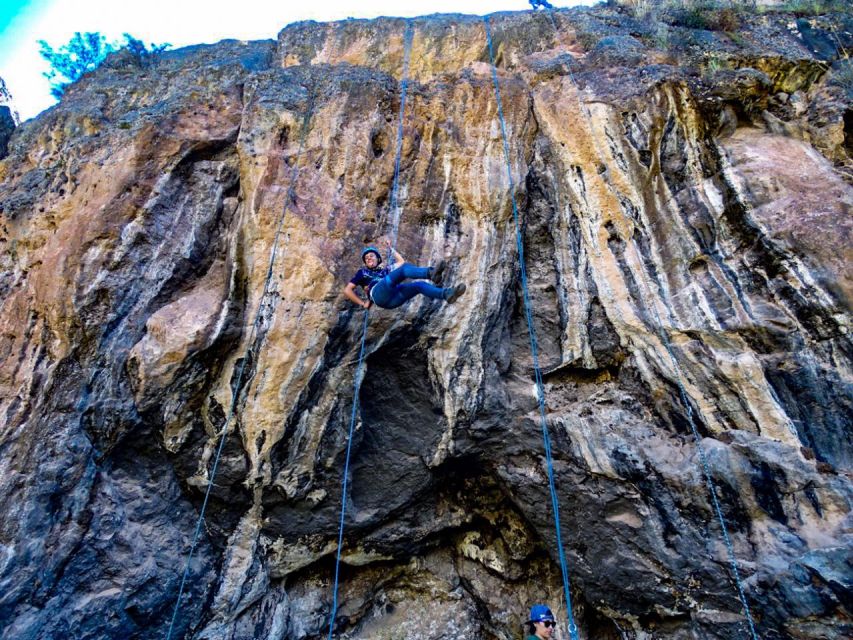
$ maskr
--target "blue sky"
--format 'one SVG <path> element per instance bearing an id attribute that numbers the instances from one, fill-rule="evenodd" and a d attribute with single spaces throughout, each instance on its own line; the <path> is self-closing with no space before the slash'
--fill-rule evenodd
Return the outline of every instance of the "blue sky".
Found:
<path id="1" fill-rule="evenodd" d="M 25 120 L 53 104 L 47 80 L 41 75 L 48 67 L 38 53 L 37 40 L 44 39 L 55 48 L 67 42 L 75 32 L 98 31 L 110 40 L 119 40 L 125 31 L 148 43 L 170 42 L 174 47 L 214 42 L 227 38 L 250 40 L 272 38 L 287 24 L 301 20 L 329 21 L 348 18 L 373 18 L 381 15 L 414 16 L 435 13 L 462 12 L 476 14 L 529 9 L 528 0 L 377 0 L 321 0 L 307 1 L 285 0 L 152 0 L 127 3 L 116 0 L 0 0 L 0 73 L 13 97 L 13 105 Z M 556 7 L 591 4 L 593 0 L 551 0 Z"/>

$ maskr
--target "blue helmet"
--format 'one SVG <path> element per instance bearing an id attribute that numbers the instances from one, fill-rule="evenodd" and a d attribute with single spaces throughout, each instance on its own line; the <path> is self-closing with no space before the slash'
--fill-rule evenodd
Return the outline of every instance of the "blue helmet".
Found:
<path id="1" fill-rule="evenodd" d="M 363 262 L 365 257 L 369 253 L 374 253 L 377 257 L 378 261 L 377 265 L 382 264 L 382 257 L 380 251 L 376 247 L 372 246 L 368 246 L 362 251 L 361 256 Z"/>
<path id="2" fill-rule="evenodd" d="M 550 609 L 545 605 L 537 604 L 532 606 L 530 613 L 530 617 L 529 621 L 531 622 L 556 621 Z"/>

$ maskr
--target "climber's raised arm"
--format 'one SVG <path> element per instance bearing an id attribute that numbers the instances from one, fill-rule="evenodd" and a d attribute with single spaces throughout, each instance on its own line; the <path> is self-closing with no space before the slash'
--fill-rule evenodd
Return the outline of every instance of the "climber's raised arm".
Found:
<path id="1" fill-rule="evenodd" d="M 402 265 L 405 261 L 401 254 L 395 249 L 397 248 L 392 248 L 390 240 L 386 238 L 384 242 L 386 246 L 387 250 L 391 252 L 393 258 L 392 262 L 398 266 Z"/>

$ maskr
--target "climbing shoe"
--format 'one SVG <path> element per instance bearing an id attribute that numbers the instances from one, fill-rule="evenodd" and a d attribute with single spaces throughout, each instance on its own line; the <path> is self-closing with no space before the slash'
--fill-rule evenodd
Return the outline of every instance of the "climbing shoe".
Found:
<path id="1" fill-rule="evenodd" d="M 430 267 L 430 280 L 437 285 L 441 287 L 446 270 L 447 266 L 447 262 L 441 258 L 434 266 Z"/>
<path id="2" fill-rule="evenodd" d="M 463 283 L 453 287 L 449 289 L 450 293 L 448 295 L 446 300 L 448 303 L 452 303 L 456 301 L 467 289 L 466 285 Z"/>

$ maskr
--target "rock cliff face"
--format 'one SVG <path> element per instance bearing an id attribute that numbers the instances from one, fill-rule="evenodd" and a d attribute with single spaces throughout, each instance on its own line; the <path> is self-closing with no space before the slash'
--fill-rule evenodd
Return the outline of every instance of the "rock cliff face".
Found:
<path id="1" fill-rule="evenodd" d="M 406 22 L 383 20 L 290 25 L 275 42 L 228 42 L 167 52 L 150 68 L 120 54 L 68 90 L 61 104 L 17 129 L 0 168 L 0 507 L 0 638 L 164 638 L 205 487 L 213 479 L 214 489 L 175 635 L 200 639 L 318 639 L 327 632 L 345 444 L 363 313 L 339 295 L 358 262 L 361 243 L 388 231 Z M 835 14 L 798 22 L 787 14 L 758 15 L 731 34 L 637 20 L 618 10 L 596 9 L 491 16 L 536 331 L 540 345 L 566 550 L 581 638 L 740 638 L 748 635 L 688 420 L 694 415 L 761 638 L 847 638 L 853 634 L 851 376 L 853 109 L 841 48 L 851 49 L 851 15 Z M 518 268 L 509 186 L 482 19 L 465 15 L 414 19 L 411 70 L 400 166 L 400 252 L 414 263 L 449 258 L 451 280 L 468 282 L 468 292 L 453 306 L 418 299 L 395 311 L 372 309 L 353 458 L 337 633 L 346 638 L 518 638 L 528 604 L 541 601 L 564 613 Z M 219 435 L 228 432 L 216 479 L 209 472 Z M 266 297 L 265 282 L 281 213 L 285 215 Z"/>
<path id="2" fill-rule="evenodd" d="M 4 158 L 7 154 L 9 140 L 17 124 L 18 119 L 16 113 L 12 107 L 12 100 L 4 81 L 1 77 L 0 80 L 0 159 Z"/>

